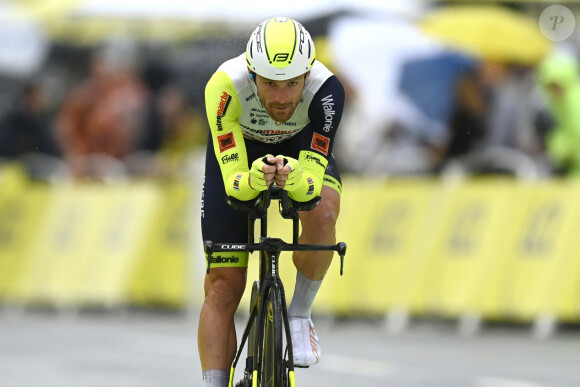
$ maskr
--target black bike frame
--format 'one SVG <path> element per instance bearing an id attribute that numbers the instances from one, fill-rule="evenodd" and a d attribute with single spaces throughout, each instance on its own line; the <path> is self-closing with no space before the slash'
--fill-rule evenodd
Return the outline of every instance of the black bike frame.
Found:
<path id="1" fill-rule="evenodd" d="M 232 366 L 232 374 L 238 362 L 253 325 L 256 320 L 258 321 L 257 334 L 254 338 L 253 346 L 254 350 L 252 365 L 246 364 L 247 368 L 251 368 L 255 377 L 260 367 L 262 354 L 258 353 L 259 358 L 255 357 L 262 339 L 267 311 L 265 305 L 266 299 L 269 289 L 273 286 L 280 292 L 282 305 L 282 317 L 287 341 L 288 357 L 288 372 L 294 372 L 293 357 L 284 288 L 279 275 L 279 258 L 282 251 L 337 251 L 340 257 L 340 274 L 343 275 L 344 257 L 346 250 L 346 244 L 342 242 L 332 245 L 298 244 L 299 228 L 299 222 L 298 211 L 309 211 L 320 203 L 321 198 L 318 197 L 308 202 L 297 202 L 289 198 L 287 192 L 275 186 L 271 186 L 268 190 L 264 191 L 255 199 L 251 201 L 240 201 L 229 196 L 226 201 L 235 209 L 248 212 L 248 243 L 215 243 L 211 241 L 204 241 L 204 249 L 207 255 L 207 271 L 209 275 L 211 258 L 213 252 L 236 251 L 260 252 L 259 285 L 259 290 L 253 303 L 250 307 L 250 315 L 238 350 Z M 283 218 L 293 220 L 293 243 L 287 243 L 281 239 L 268 237 L 267 211 L 272 199 L 279 199 L 279 211 Z M 255 244 L 254 226 L 256 219 L 260 219 L 260 242 Z"/>

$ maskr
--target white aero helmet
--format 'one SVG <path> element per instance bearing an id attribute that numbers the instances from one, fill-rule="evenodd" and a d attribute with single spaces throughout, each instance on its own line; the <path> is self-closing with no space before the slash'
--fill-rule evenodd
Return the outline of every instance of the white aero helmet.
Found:
<path id="1" fill-rule="evenodd" d="M 311 36 L 301 24 L 291 19 L 283 17 L 276 17 L 263 21 L 252 33 L 247 45 L 246 56 L 249 69 L 263 77 L 273 80 L 285 80 L 294 78 L 309 71 L 315 60 L 315 49 Z"/>

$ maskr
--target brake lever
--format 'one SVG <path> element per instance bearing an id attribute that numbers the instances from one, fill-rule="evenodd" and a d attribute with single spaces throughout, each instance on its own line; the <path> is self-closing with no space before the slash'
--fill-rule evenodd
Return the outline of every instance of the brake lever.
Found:
<path id="1" fill-rule="evenodd" d="M 344 266 L 344 259 L 346 252 L 346 243 L 342 242 L 339 242 L 337 245 L 337 251 L 339 255 L 340 259 L 340 275 L 343 276 Z"/>
<path id="2" fill-rule="evenodd" d="M 211 266 L 211 262 L 213 253 L 213 242 L 211 241 L 205 241 L 204 244 L 204 250 L 207 256 L 207 262 L 206 266 L 207 266 L 206 272 L 209 276 Z"/>

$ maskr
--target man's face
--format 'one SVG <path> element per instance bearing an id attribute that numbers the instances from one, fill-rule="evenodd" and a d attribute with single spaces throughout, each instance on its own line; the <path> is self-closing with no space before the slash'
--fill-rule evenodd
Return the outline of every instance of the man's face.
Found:
<path id="1" fill-rule="evenodd" d="M 271 80 L 256 74 L 256 85 L 259 97 L 268 114 L 276 121 L 281 122 L 287 121 L 292 115 L 301 99 L 307 74 L 296 77 L 288 80 L 280 81 Z"/>

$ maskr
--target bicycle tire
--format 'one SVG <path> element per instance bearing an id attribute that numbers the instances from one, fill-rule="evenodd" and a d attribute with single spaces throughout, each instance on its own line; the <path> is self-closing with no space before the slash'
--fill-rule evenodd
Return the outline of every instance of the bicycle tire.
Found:
<path id="1" fill-rule="evenodd" d="M 285 377 L 286 367 L 283 350 L 284 344 L 282 309 L 281 294 L 276 286 L 271 286 L 268 291 L 265 302 L 266 314 L 262 341 L 260 387 L 287 387 L 287 378 Z"/>
<path id="2" fill-rule="evenodd" d="M 255 337 L 257 329 L 257 321 L 254 321 L 250 330 L 248 338 L 247 352 L 247 356 L 254 358 L 256 351 L 254 348 L 255 342 Z M 254 305 L 257 301 L 258 296 L 259 298 L 260 288 L 259 281 L 255 281 L 252 286 L 250 302 L 250 306 L 249 315 L 251 316 Z"/>

